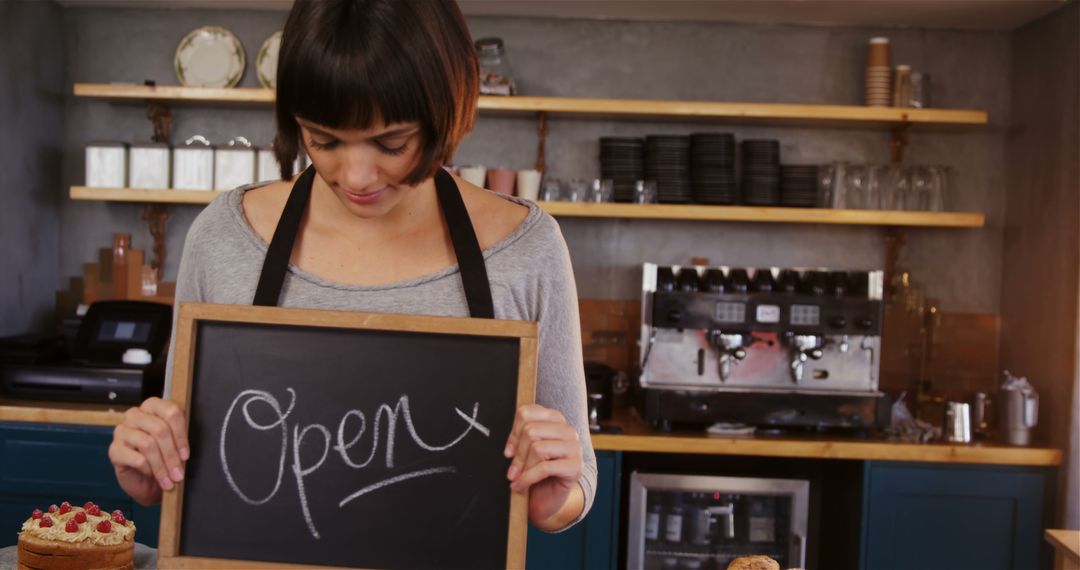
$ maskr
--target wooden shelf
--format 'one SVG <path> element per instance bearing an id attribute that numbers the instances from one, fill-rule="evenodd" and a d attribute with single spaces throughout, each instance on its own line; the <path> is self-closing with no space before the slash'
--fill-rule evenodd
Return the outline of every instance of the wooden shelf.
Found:
<path id="1" fill-rule="evenodd" d="M 788 223 L 955 228 L 982 228 L 986 220 L 982 213 L 843 210 L 800 208 L 652 204 L 646 205 L 615 203 L 596 204 L 561 202 L 538 202 L 542 209 L 556 217 L 570 217 L 706 221 Z M 70 190 L 70 199 L 79 200 L 147 203 L 208 204 L 222 192 L 107 188 L 95 188 L 74 185 Z"/>
<path id="2" fill-rule="evenodd" d="M 603 99 L 537 97 L 481 97 L 480 110 L 512 112 L 544 112 L 560 114 L 613 116 L 669 117 L 729 120 L 733 122 L 768 123 L 774 124 L 797 123 L 816 125 L 892 125 L 915 124 L 952 125 L 985 125 L 988 120 L 988 113 L 978 110 L 883 108 L 859 106 L 761 103 Z"/>
<path id="3" fill-rule="evenodd" d="M 572 217 L 708 221 L 795 223 L 854 225 L 971 228 L 984 227 L 985 219 L 982 213 L 857 210 L 846 210 L 805 208 L 654 204 L 646 205 L 615 203 L 596 204 L 563 202 L 540 202 L 541 207 L 553 216 Z"/>
<path id="4" fill-rule="evenodd" d="M 534 114 L 539 112 L 576 115 L 659 117 L 672 117 L 729 120 L 735 122 L 865 126 L 917 124 L 930 125 L 985 125 L 988 121 L 988 114 L 982 110 L 882 108 L 861 106 L 682 101 L 638 100 L 516 96 L 512 97 L 480 96 L 479 107 L 482 111 Z M 150 100 L 175 103 L 219 103 L 270 106 L 275 98 L 273 90 L 258 88 L 198 88 L 175 86 L 150 86 L 76 83 L 73 88 L 75 96 L 120 100 Z"/>
<path id="5" fill-rule="evenodd" d="M 0 397 L 0 421 L 7 421 L 109 426 L 116 426 L 122 421 L 124 413 L 131 405 L 91 404 L 21 400 Z"/>
<path id="6" fill-rule="evenodd" d="M 261 88 L 203 88 L 176 86 L 157 86 L 110 84 L 76 83 L 74 87 L 74 95 L 78 97 L 100 98 L 111 100 L 149 100 L 172 103 L 220 103 L 271 106 L 275 99 L 273 90 Z"/>
<path id="7" fill-rule="evenodd" d="M 130 202 L 144 203 L 183 204 L 207 205 L 222 192 L 214 191 L 173 190 L 126 188 L 99 188 L 80 186 L 71 186 L 70 191 L 70 198 L 74 200 Z"/>

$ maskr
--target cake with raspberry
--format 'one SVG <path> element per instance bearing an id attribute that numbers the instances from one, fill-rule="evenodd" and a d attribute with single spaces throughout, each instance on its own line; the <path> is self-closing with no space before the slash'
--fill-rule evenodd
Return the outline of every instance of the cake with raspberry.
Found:
<path id="1" fill-rule="evenodd" d="M 19 534 L 17 553 L 19 570 L 132 570 L 134 566 L 134 544 L 135 526 L 133 522 L 126 519 L 121 511 L 105 512 L 92 502 L 88 502 L 82 507 L 73 507 L 67 501 L 58 506 L 52 504 L 45 513 L 36 508 L 31 517 L 25 521 Z"/>

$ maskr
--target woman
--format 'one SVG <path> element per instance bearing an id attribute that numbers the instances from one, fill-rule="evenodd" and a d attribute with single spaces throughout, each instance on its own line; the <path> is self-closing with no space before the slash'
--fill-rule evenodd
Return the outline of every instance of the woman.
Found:
<path id="1" fill-rule="evenodd" d="M 275 153 L 282 168 L 282 181 L 234 190 L 216 199 L 194 222 L 188 234 L 180 266 L 175 302 L 254 304 L 344 310 L 503 318 L 540 322 L 536 404 L 519 408 L 504 453 L 512 460 L 507 475 L 513 492 L 529 493 L 529 520 L 548 532 L 565 528 L 587 514 L 594 492 L 597 466 L 588 434 L 576 292 L 565 244 L 554 220 L 529 202 L 503 197 L 451 177 L 442 168 L 474 123 L 478 94 L 478 64 L 464 19 L 452 0 L 297 0 L 286 23 L 278 62 Z M 155 503 L 183 477 L 183 465 L 190 455 L 183 412 L 171 401 L 153 398 L 127 412 L 108 451 L 122 488 L 143 505 Z M 311 157 L 312 167 L 295 178 L 291 167 L 301 147 Z"/>

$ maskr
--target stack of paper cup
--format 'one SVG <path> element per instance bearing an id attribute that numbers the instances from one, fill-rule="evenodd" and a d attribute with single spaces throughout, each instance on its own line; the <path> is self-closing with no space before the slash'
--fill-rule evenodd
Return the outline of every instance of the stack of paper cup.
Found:
<path id="1" fill-rule="evenodd" d="M 890 59 L 890 48 L 889 39 L 882 37 L 871 38 L 869 43 L 868 62 L 866 74 L 866 105 L 877 107 L 888 107 L 892 105 L 891 86 L 893 80 Z"/>

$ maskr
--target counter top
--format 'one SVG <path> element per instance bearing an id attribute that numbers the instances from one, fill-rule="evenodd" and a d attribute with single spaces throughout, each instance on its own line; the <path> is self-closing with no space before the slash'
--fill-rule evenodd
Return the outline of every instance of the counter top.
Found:
<path id="1" fill-rule="evenodd" d="M 123 412 L 132 406 L 126 405 L 88 404 L 60 402 L 49 402 L 0 398 L 0 421 L 11 421 L 104 426 L 116 426 L 123 420 Z"/>
<path id="2" fill-rule="evenodd" d="M 621 410 L 610 424 L 623 428 L 623 434 L 595 434 L 591 437 L 596 450 L 665 453 L 675 453 L 830 459 L 900 461 L 943 463 L 1033 466 L 1059 466 L 1063 455 L 1059 449 L 1009 446 L 990 443 L 959 444 L 937 443 L 921 444 L 869 439 L 803 436 L 720 436 L 697 432 L 662 433 L 651 431 L 633 410 Z M 128 406 L 121 406 L 0 399 L 0 421 L 11 421 L 110 426 L 119 425 Z"/>
<path id="3" fill-rule="evenodd" d="M 666 433 L 651 431 L 634 410 L 620 410 L 608 425 L 617 425 L 623 429 L 623 434 L 593 434 L 592 439 L 595 449 L 600 450 L 665 453 L 678 453 L 828 459 L 903 461 L 941 463 L 1034 466 L 1059 466 L 1063 455 L 1059 449 L 1009 446 L 991 443 L 955 444 L 941 442 L 923 444 L 898 442 L 875 439 L 839 438 L 835 436 L 811 436 L 713 435 L 703 432 L 680 432 Z"/>
<path id="4" fill-rule="evenodd" d="M 1045 538 L 1054 548 L 1058 562 L 1057 568 L 1065 569 L 1068 568 L 1074 568 L 1080 565 L 1080 531 L 1074 530 L 1046 529 L 1045 532 Z M 1068 564 L 1061 563 L 1066 561 Z"/>

